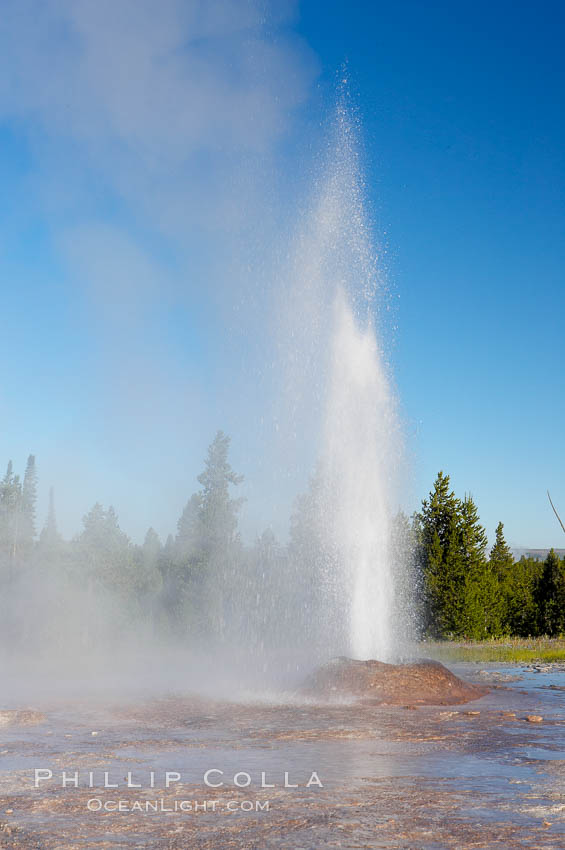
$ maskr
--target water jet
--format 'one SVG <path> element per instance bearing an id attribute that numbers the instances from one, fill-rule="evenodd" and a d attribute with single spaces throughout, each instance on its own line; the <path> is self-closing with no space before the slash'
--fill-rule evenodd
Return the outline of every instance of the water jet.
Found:
<path id="1" fill-rule="evenodd" d="M 285 380 L 281 407 L 288 413 L 287 431 L 294 436 L 296 455 L 302 449 L 296 435 L 309 428 L 318 462 L 301 513 L 307 516 L 308 529 L 301 529 L 302 537 L 288 575 L 284 598 L 290 600 L 289 611 L 274 613 L 286 618 L 282 634 L 293 631 L 302 649 L 308 645 L 311 667 L 339 654 L 388 662 L 404 654 L 401 644 L 410 640 L 411 604 L 406 593 L 405 564 L 395 545 L 395 518 L 399 510 L 403 460 L 402 436 L 395 392 L 379 331 L 382 327 L 381 303 L 385 296 L 381 265 L 374 246 L 354 124 L 345 94 L 341 94 L 329 149 L 307 211 L 300 218 L 287 278 L 280 283 L 286 300 L 281 324 L 281 364 Z"/>

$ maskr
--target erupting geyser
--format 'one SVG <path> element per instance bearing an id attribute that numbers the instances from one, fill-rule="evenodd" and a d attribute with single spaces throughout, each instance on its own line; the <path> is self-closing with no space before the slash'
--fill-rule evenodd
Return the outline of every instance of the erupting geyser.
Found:
<path id="1" fill-rule="evenodd" d="M 327 492 L 327 530 L 335 556 L 335 566 L 341 573 L 341 582 L 347 607 L 346 634 L 350 653 L 357 658 L 389 658 L 393 653 L 393 620 L 395 567 L 392 549 L 392 507 L 390 503 L 391 480 L 397 459 L 393 443 L 397 436 L 391 392 L 378 349 L 373 323 L 369 320 L 363 329 L 359 325 L 344 292 L 340 287 L 335 298 L 331 369 L 324 422 L 323 467 Z"/>
<path id="2" fill-rule="evenodd" d="M 343 103 L 338 109 L 334 136 L 312 205 L 300 222 L 293 260 L 286 348 L 287 368 L 286 406 L 291 412 L 293 433 L 298 441 L 303 428 L 317 422 L 313 440 L 318 459 L 311 500 L 311 524 L 317 547 L 315 558 L 301 566 L 309 572 L 310 584 L 299 574 L 308 591 L 307 614 L 313 622 L 309 636 L 319 660 L 342 654 L 387 660 L 398 654 L 397 635 L 407 636 L 407 602 L 401 599 L 403 565 L 394 542 L 396 514 L 399 506 L 398 481 L 403 453 L 394 394 L 378 336 L 376 296 L 382 297 L 376 253 L 364 207 L 365 191 L 361 177 L 354 127 Z"/>

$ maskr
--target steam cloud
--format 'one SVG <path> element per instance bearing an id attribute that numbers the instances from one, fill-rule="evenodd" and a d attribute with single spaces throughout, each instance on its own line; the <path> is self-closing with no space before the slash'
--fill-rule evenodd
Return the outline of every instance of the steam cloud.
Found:
<path id="1" fill-rule="evenodd" d="M 208 441 L 219 425 L 233 431 L 242 423 L 238 400 L 247 390 L 241 383 L 219 403 L 217 388 L 202 381 L 200 362 L 209 362 L 209 375 L 225 378 L 226 346 L 243 358 L 237 335 L 253 336 L 256 317 L 249 305 L 261 270 L 260 249 L 274 228 L 281 175 L 274 166 L 318 71 L 314 54 L 290 29 L 297 11 L 294 2 L 263 3 L 252 0 L 119 0 L 53 0 L 38 4 L 29 0 L 6 0 L 0 22 L 0 45 L 7 73 L 0 79 L 0 115 L 22 145 L 27 164 L 21 176 L 18 217 L 26 225 L 39 214 L 45 222 L 56 277 L 66 289 L 72 327 L 88 342 L 79 354 L 83 379 L 66 398 L 57 399 L 58 375 L 52 375 L 54 418 L 74 408 L 75 427 L 59 435 L 61 447 L 27 445 L 40 456 L 42 481 L 56 483 L 61 524 L 67 533 L 76 532 L 82 515 L 95 498 L 116 503 L 124 526 L 140 539 L 158 509 L 157 526 L 164 535 L 186 499 L 187 479 L 193 479 Z"/>

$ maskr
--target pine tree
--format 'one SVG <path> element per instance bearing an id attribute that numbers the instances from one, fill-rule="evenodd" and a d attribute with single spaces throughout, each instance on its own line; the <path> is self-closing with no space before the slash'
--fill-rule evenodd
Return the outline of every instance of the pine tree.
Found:
<path id="1" fill-rule="evenodd" d="M 512 552 L 505 539 L 503 531 L 503 523 L 499 521 L 495 534 L 495 542 L 490 552 L 489 563 L 490 569 L 495 576 L 498 582 L 500 604 L 499 609 L 500 632 L 506 634 L 512 634 L 510 618 L 512 590 L 515 573 L 515 566 Z"/>
<path id="2" fill-rule="evenodd" d="M 540 622 L 540 631 L 550 636 L 557 636 L 565 630 L 565 579 L 558 556 L 552 547 L 544 562 L 542 573 L 537 592 L 538 607 Z"/>
<path id="3" fill-rule="evenodd" d="M 487 535 L 479 520 L 477 508 L 471 496 L 466 496 L 461 505 L 461 551 L 465 572 L 465 588 L 461 627 L 459 633 L 469 638 L 480 639 L 500 633 L 501 627 L 502 600 L 497 577 L 490 567 L 486 557 Z"/>
<path id="4" fill-rule="evenodd" d="M 163 577 L 163 603 L 169 619 L 169 624 L 178 637 L 201 634 L 206 630 L 206 622 L 208 602 L 204 598 L 204 591 L 207 580 L 207 568 L 211 561 L 211 551 L 205 546 L 207 542 L 203 525 L 203 492 L 196 492 L 190 497 L 177 523 L 177 534 L 170 544 L 170 553 L 159 561 Z"/>
<path id="5" fill-rule="evenodd" d="M 450 490 L 450 477 L 440 471 L 434 483 L 433 489 L 429 495 L 429 500 L 424 500 L 422 504 L 421 516 L 423 528 L 423 542 L 428 545 L 434 533 L 438 534 L 439 543 L 443 550 L 447 549 L 450 536 L 452 532 L 452 520 L 460 508 L 460 502 L 455 496 L 454 492 Z"/>
<path id="6" fill-rule="evenodd" d="M 222 640 L 226 638 L 226 625 L 230 617 L 230 610 L 234 603 L 237 582 L 236 563 L 240 555 L 240 546 L 237 532 L 238 516 L 243 500 L 230 498 L 230 486 L 238 486 L 243 480 L 243 476 L 235 473 L 228 461 L 230 438 L 219 430 L 208 449 L 204 470 L 197 478 L 202 487 L 199 515 L 202 540 L 199 564 L 201 572 L 201 593 L 199 609 L 209 611 L 209 625 L 202 624 L 201 631 L 210 630 Z"/>
<path id="7" fill-rule="evenodd" d="M 105 550 L 109 541 L 106 540 L 106 513 L 101 503 L 96 502 L 87 514 L 83 518 L 83 530 L 78 540 L 95 554 L 97 551 L 101 552 Z"/>
<path id="8" fill-rule="evenodd" d="M 81 620 L 82 642 L 88 645 L 120 638 L 140 616 L 140 594 L 144 584 L 144 578 L 136 561 L 135 550 L 126 534 L 121 530 L 115 510 L 110 506 L 107 510 L 98 502 L 83 518 L 83 530 L 73 542 L 71 553 L 73 563 L 72 577 L 77 586 L 77 592 L 84 593 L 83 605 L 86 616 Z"/>
<path id="9" fill-rule="evenodd" d="M 2 573 L 9 579 L 14 578 L 19 549 L 20 512 L 21 508 L 22 488 L 19 476 L 14 474 L 11 459 L 7 466 L 6 472 L 0 484 L 0 546 Z"/>
<path id="10" fill-rule="evenodd" d="M 425 590 L 427 614 L 426 629 L 435 635 L 479 638 L 502 633 L 502 599 L 498 579 L 486 558 L 487 534 L 480 523 L 476 506 L 472 498 L 467 495 L 461 502 L 450 489 L 449 478 L 440 471 L 428 499 L 423 502 L 421 511 L 415 518 L 418 540 L 418 548 Z"/>
<path id="11" fill-rule="evenodd" d="M 221 431 L 218 431 L 215 438 L 209 447 L 204 470 L 198 477 L 198 481 L 202 486 L 200 510 L 200 516 L 205 549 L 210 552 L 221 550 L 236 541 L 237 516 L 243 500 L 230 498 L 229 485 L 239 485 L 244 477 L 235 473 L 228 461 L 230 438 Z"/>
<path id="12" fill-rule="evenodd" d="M 28 554 L 31 549 L 36 535 L 35 523 L 36 513 L 37 487 L 37 475 L 34 455 L 30 454 L 28 457 L 23 482 L 21 498 L 19 529 L 20 545 Z"/>
<path id="13" fill-rule="evenodd" d="M 509 634 L 525 637 L 530 637 L 540 633 L 540 619 L 538 611 L 538 597 L 543 565 L 539 561 L 523 557 L 513 565 L 509 578 L 507 594 L 507 630 Z"/>
<path id="14" fill-rule="evenodd" d="M 12 461 L 10 460 L 7 466 L 6 472 L 0 483 L 0 549 L 2 556 L 2 562 L 3 572 L 7 572 L 10 564 L 10 559 L 13 542 L 13 527 L 12 529 L 14 503 L 13 486 L 14 478 Z"/>
<path id="15" fill-rule="evenodd" d="M 135 558 L 136 566 L 131 572 L 131 583 L 129 604 L 135 615 L 148 629 L 150 634 L 154 635 L 158 623 L 159 601 L 163 586 L 162 574 L 159 568 L 159 562 L 162 550 L 162 546 L 159 536 L 151 526 L 146 533 L 142 547 L 135 547 Z"/>
<path id="16" fill-rule="evenodd" d="M 156 568 L 162 547 L 159 535 L 151 526 L 146 533 L 142 547 L 143 563 L 146 569 L 152 569 Z"/>
<path id="17" fill-rule="evenodd" d="M 496 529 L 495 535 L 495 542 L 490 553 L 490 563 L 492 568 L 501 579 L 505 578 L 515 562 L 510 548 L 506 542 L 503 531 L 503 523 L 499 522 Z"/>
<path id="18" fill-rule="evenodd" d="M 37 613 L 34 631 L 40 641 L 48 641 L 53 647 L 57 645 L 63 647 L 68 640 L 68 630 L 73 628 L 68 619 L 75 617 L 75 623 L 78 633 L 82 627 L 80 623 L 82 612 L 79 605 L 73 605 L 70 612 L 69 599 L 75 599 L 76 589 L 74 583 L 78 578 L 79 596 L 82 592 L 81 583 L 82 576 L 76 576 L 76 566 L 71 557 L 72 551 L 70 545 L 64 541 L 58 530 L 55 511 L 54 492 L 51 486 L 49 493 L 49 502 L 46 520 L 40 533 L 38 542 L 33 551 L 32 564 L 37 574 L 34 580 L 42 589 L 40 609 Z"/>
<path id="19" fill-rule="evenodd" d="M 90 582 L 98 583 L 114 589 L 126 590 L 129 578 L 128 574 L 132 564 L 132 554 L 128 536 L 120 529 L 117 516 L 111 505 L 106 511 L 100 503 L 96 503 L 83 518 L 83 530 L 77 539 L 78 553 L 79 560 Z"/>
<path id="20" fill-rule="evenodd" d="M 54 490 L 52 486 L 49 491 L 49 500 L 47 518 L 44 526 L 40 534 L 39 543 L 42 549 L 56 548 L 61 544 L 62 540 L 58 530 L 56 516 L 54 496 Z"/>
<path id="21" fill-rule="evenodd" d="M 185 559 L 196 554 L 202 546 L 203 539 L 202 528 L 202 493 L 194 493 L 189 499 L 177 524 L 177 535 L 175 539 L 175 548 L 177 557 L 181 559 Z"/>
<path id="22" fill-rule="evenodd" d="M 158 569 L 161 576 L 161 589 L 159 595 L 160 609 L 162 613 L 162 624 L 165 631 L 174 633 L 176 637 L 184 637 L 192 624 L 187 621 L 185 581 L 183 571 L 178 562 L 175 541 L 172 535 L 169 535 L 159 554 Z"/>
<path id="23" fill-rule="evenodd" d="M 415 516 L 421 561 L 421 569 L 425 584 L 426 606 L 426 629 L 437 636 L 458 632 L 460 626 L 465 578 L 464 565 L 461 558 L 459 534 L 461 503 L 450 489 L 450 478 L 440 470 L 428 499 L 423 501 L 421 512 Z"/>

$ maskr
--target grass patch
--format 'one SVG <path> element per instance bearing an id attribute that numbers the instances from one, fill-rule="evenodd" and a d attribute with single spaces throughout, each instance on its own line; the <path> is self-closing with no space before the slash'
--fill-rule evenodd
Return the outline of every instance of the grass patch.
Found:
<path id="1" fill-rule="evenodd" d="M 565 662 L 565 638 L 537 638 L 533 639 L 519 638 L 479 641 L 427 641 L 420 644 L 421 654 L 442 661 L 498 662 L 515 663 L 544 662 Z"/>

